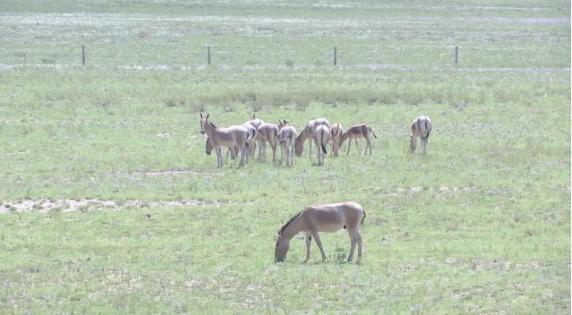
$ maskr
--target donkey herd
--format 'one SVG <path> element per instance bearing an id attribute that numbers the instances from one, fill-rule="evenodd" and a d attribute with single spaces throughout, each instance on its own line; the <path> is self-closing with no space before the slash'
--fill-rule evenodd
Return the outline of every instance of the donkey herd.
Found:
<path id="1" fill-rule="evenodd" d="M 242 124 L 228 127 L 217 127 L 209 118 L 211 114 L 200 113 L 200 133 L 207 136 L 205 147 L 205 153 L 209 156 L 214 148 L 217 156 L 217 168 L 222 167 L 224 162 L 222 147 L 228 147 L 232 158 L 240 155 L 239 165 L 242 166 L 254 156 L 258 147 L 258 160 L 266 160 L 267 145 L 272 149 L 272 161 L 276 162 L 276 148 L 280 144 L 281 156 L 279 161 L 280 165 L 286 156 L 286 166 L 292 166 L 294 154 L 299 157 L 303 154 L 305 141 L 309 140 L 309 158 L 312 153 L 312 141 L 315 145 L 317 150 L 317 165 L 323 165 L 324 159 L 327 154 L 327 145 L 332 144 L 331 156 L 337 157 L 340 149 L 344 142 L 348 140 L 346 155 L 350 153 L 352 138 L 359 152 L 358 139 L 365 139 L 366 144 L 364 154 L 372 153 L 371 136 L 378 138 L 371 127 L 365 123 L 356 124 L 345 131 L 341 123 L 336 123 L 332 126 L 326 118 L 317 118 L 309 121 L 299 133 L 288 121 L 282 120 L 277 124 L 264 122 L 253 114 L 251 119 Z M 428 116 L 419 116 L 411 123 L 410 149 L 412 153 L 416 150 L 417 138 L 421 138 L 422 152 L 426 153 L 427 142 L 432 129 L 432 122 Z"/>
<path id="2" fill-rule="evenodd" d="M 345 130 L 340 123 L 331 124 L 326 118 L 317 118 L 309 121 L 299 133 L 287 120 L 281 120 L 278 124 L 266 123 L 252 115 L 251 119 L 242 124 L 224 128 L 218 127 L 209 120 L 209 114 L 204 115 L 200 113 L 200 132 L 207 135 L 205 151 L 209 156 L 214 148 L 217 158 L 217 167 L 223 167 L 222 147 L 228 147 L 231 156 L 235 157 L 240 154 L 240 167 L 254 155 L 258 147 L 258 159 L 266 159 L 267 144 L 272 150 L 272 159 L 275 163 L 277 144 L 281 146 L 281 154 L 280 165 L 286 155 L 286 166 L 292 166 L 293 155 L 301 156 L 304 149 L 305 142 L 309 139 L 309 158 L 312 153 L 312 139 L 316 147 L 317 153 L 317 165 L 323 165 L 327 150 L 328 143 L 332 145 L 331 155 L 337 157 L 342 144 L 347 140 L 348 146 L 346 154 L 349 154 L 352 138 L 359 152 L 358 139 L 365 139 L 366 145 L 364 154 L 372 153 L 371 136 L 377 138 L 372 128 L 366 124 L 357 124 Z M 295 215 L 279 229 L 275 247 L 275 262 L 284 261 L 289 248 L 290 240 L 296 235 L 301 232 L 306 234 L 306 256 L 304 262 L 308 261 L 310 257 L 311 240 L 314 239 L 320 251 L 323 261 L 326 257 L 318 232 L 334 232 L 343 228 L 347 230 L 351 241 L 351 246 L 347 262 L 352 261 L 356 244 L 358 248 L 358 263 L 362 256 L 362 239 L 359 228 L 366 216 L 365 210 L 359 203 L 349 201 L 340 203 L 311 205 Z M 432 129 L 432 122 L 428 116 L 419 116 L 411 122 L 410 151 L 415 152 L 417 144 L 417 137 L 421 139 L 422 151 L 426 153 L 427 141 Z"/>

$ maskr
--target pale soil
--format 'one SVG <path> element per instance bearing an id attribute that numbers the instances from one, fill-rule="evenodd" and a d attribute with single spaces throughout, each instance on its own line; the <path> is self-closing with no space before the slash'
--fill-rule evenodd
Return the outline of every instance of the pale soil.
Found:
<path id="1" fill-rule="evenodd" d="M 0 214 L 14 212 L 32 212 L 47 213 L 53 211 L 60 211 L 64 212 L 77 211 L 108 210 L 118 210 L 126 208 L 164 208 L 181 207 L 202 206 L 206 205 L 213 206 L 219 206 L 227 203 L 227 201 L 194 199 L 186 200 L 162 200 L 158 201 L 132 200 L 112 200 L 90 199 L 41 199 L 37 200 L 27 199 L 21 200 L 8 200 L 0 201 Z"/>

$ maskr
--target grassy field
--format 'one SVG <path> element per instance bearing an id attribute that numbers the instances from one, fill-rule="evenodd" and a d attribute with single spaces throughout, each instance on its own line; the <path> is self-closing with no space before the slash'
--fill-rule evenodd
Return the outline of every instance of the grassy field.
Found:
<path id="1" fill-rule="evenodd" d="M 411 1 L 403 2 L 291 1 L 264 2 L 110 1 L 84 2 L 62 1 L 0 1 L 0 312 L 13 313 L 496 313 L 570 314 L 570 3 L 566 1 Z M 371 156 L 341 154 L 318 168 L 305 152 L 290 168 L 256 160 L 240 169 L 235 161 L 227 160 L 224 169 L 217 169 L 215 156 L 205 156 L 198 113 L 210 112 L 211 120 L 221 126 L 242 123 L 253 113 L 269 122 L 288 119 L 300 130 L 310 118 L 322 116 L 346 126 L 360 122 L 370 123 L 377 135 Z M 343 263 L 350 244 L 346 232 L 321 235 L 328 260 L 323 264 L 315 244 L 311 262 L 303 266 L 304 239 L 294 238 L 286 263 L 273 264 L 276 229 L 309 204 L 355 200 L 365 207 L 368 216 L 362 229 L 365 251 L 361 265 Z M 419 114 L 428 114 L 435 124 L 426 155 L 408 153 L 409 123 Z M 206 44 L 212 46 L 213 66 L 206 66 Z M 81 44 L 87 47 L 87 66 L 81 66 Z M 332 66 L 332 47 L 338 47 L 338 66 Z M 460 47 L 460 64 L 454 64 L 453 47 Z"/>

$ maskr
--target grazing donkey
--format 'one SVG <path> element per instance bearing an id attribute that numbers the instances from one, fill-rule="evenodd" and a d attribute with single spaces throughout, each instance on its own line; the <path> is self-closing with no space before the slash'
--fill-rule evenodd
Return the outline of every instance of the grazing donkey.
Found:
<path id="1" fill-rule="evenodd" d="M 223 166 L 223 159 L 221 151 L 221 146 L 225 146 L 231 149 L 238 147 L 240 152 L 240 166 L 244 166 L 245 153 L 250 141 L 248 129 L 243 126 L 234 126 L 227 128 L 220 128 L 215 126 L 212 122 L 208 121 L 209 115 L 208 113 L 205 117 L 201 112 L 200 117 L 200 130 L 201 134 L 207 134 L 208 137 L 216 150 L 217 156 L 217 167 L 220 168 Z"/>
<path id="2" fill-rule="evenodd" d="M 318 232 L 335 232 L 343 228 L 347 230 L 351 241 L 351 246 L 349 255 L 346 261 L 351 262 L 352 260 L 356 243 L 358 246 L 358 263 L 362 256 L 362 238 L 359 229 L 360 221 L 362 225 L 366 215 L 365 211 L 361 205 L 355 202 L 349 202 L 313 205 L 308 207 L 293 217 L 279 229 L 275 249 L 275 262 L 283 262 L 289 249 L 290 240 L 300 232 L 306 233 L 306 255 L 304 263 L 308 262 L 310 255 L 311 239 L 313 237 L 322 255 L 323 262 L 326 258 Z"/>
<path id="3" fill-rule="evenodd" d="M 273 153 L 272 161 L 275 162 L 276 150 L 278 130 L 278 126 L 274 124 L 270 123 L 261 123 L 257 129 L 257 139 L 262 139 L 262 141 L 259 150 L 259 159 L 266 159 L 266 144 L 268 143 L 272 149 Z"/>
<path id="4" fill-rule="evenodd" d="M 432 120 L 427 116 L 423 115 L 418 117 L 412 122 L 411 127 L 412 134 L 410 137 L 410 149 L 412 153 L 415 151 L 417 144 L 417 137 L 421 138 L 421 142 L 423 153 L 426 153 L 427 142 L 431 132 L 432 128 Z"/>
<path id="5" fill-rule="evenodd" d="M 296 129 L 292 126 L 290 126 L 286 120 L 282 120 L 279 124 L 278 140 L 281 146 L 281 156 L 280 163 L 281 165 L 284 155 L 286 155 L 286 166 L 292 166 L 293 162 L 294 148 L 295 140 L 297 137 L 297 133 Z"/>
<path id="6" fill-rule="evenodd" d="M 341 124 L 337 123 L 330 129 L 331 137 L 332 149 L 331 153 L 333 157 L 337 157 L 338 155 L 339 149 L 341 145 L 341 137 L 344 132 L 344 130 Z"/>
<path id="7" fill-rule="evenodd" d="M 330 124 L 327 119 L 322 117 L 323 118 L 317 118 L 309 121 L 305 128 L 305 130 L 306 128 L 308 133 L 307 137 L 302 140 L 304 141 L 310 137 L 314 134 L 315 130 L 316 127 L 320 125 L 325 125 L 330 128 Z M 309 145 L 309 158 L 311 158 L 312 150 L 312 143 L 310 140 Z M 297 154 L 297 156 L 301 156 L 299 155 Z M 302 145 L 304 144 L 303 142 Z"/>
<path id="8" fill-rule="evenodd" d="M 329 141 L 330 137 L 330 128 L 326 125 L 319 125 L 312 128 L 308 124 L 297 137 L 295 143 L 295 152 L 296 156 L 301 156 L 304 148 L 304 143 L 308 138 L 313 138 L 315 143 L 318 148 L 317 157 L 318 165 L 323 165 L 324 158 L 327 153 L 326 146 Z"/>
<path id="9" fill-rule="evenodd" d="M 349 139 L 347 152 L 346 155 L 350 154 L 349 153 L 351 144 L 351 140 L 354 139 L 359 154 L 360 149 L 357 140 L 363 138 L 366 140 L 366 146 L 364 154 L 367 154 L 368 147 L 371 156 L 372 152 L 372 148 L 371 144 L 370 133 L 375 138 L 377 138 L 371 127 L 366 124 L 357 124 L 348 129 L 345 133 L 342 134 L 341 139 L 340 146 L 348 139 Z"/>
<path id="10" fill-rule="evenodd" d="M 256 143 L 253 141 L 256 136 L 256 129 L 250 124 L 246 123 L 242 125 L 248 130 L 248 138 L 251 139 L 247 150 L 246 151 L 246 155 L 245 162 L 248 164 L 250 157 L 254 155 L 254 151 L 256 147 Z M 205 153 L 209 156 L 214 148 L 214 144 L 209 140 L 211 139 L 207 137 L 205 145 Z M 231 159 L 235 159 L 239 152 L 238 146 L 233 148 L 229 148 L 227 152 L 227 156 L 230 152 Z"/>

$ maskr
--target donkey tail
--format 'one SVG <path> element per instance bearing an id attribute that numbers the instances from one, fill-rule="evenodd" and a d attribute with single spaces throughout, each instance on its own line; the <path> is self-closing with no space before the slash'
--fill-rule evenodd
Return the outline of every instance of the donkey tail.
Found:
<path id="1" fill-rule="evenodd" d="M 361 223 L 363 226 L 364 222 L 364 221 L 366 217 L 366 213 L 365 209 L 362 208 L 363 212 L 363 216 L 361 220 Z"/>
<path id="2" fill-rule="evenodd" d="M 370 126 L 369 129 L 370 133 L 371 132 L 375 139 L 376 138 L 377 140 L 377 137 L 372 128 Z"/>
<path id="3" fill-rule="evenodd" d="M 322 127 L 321 132 L 321 138 L 320 143 L 324 154 L 327 154 L 326 145 L 325 147 L 324 140 L 324 130 Z"/>
<path id="4" fill-rule="evenodd" d="M 256 137 L 256 129 L 253 129 L 251 133 L 250 130 L 247 134 L 246 140 L 245 144 L 247 148 L 248 147 L 253 139 Z"/>
<path id="5" fill-rule="evenodd" d="M 424 123 L 425 123 L 426 134 L 425 138 L 429 138 L 431 131 L 431 125 L 427 119 L 426 119 Z"/>

